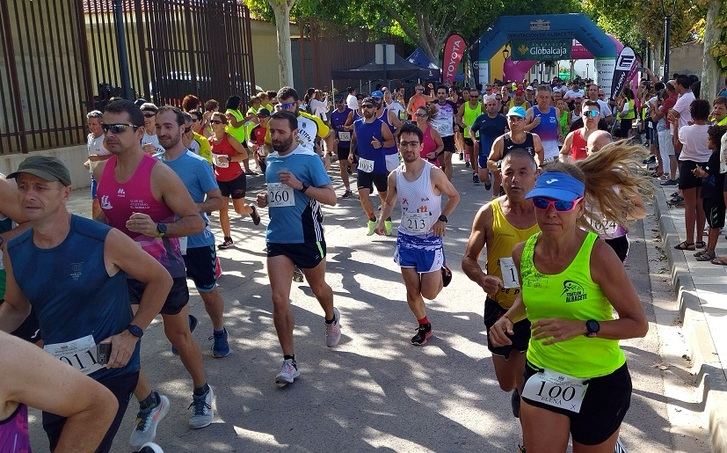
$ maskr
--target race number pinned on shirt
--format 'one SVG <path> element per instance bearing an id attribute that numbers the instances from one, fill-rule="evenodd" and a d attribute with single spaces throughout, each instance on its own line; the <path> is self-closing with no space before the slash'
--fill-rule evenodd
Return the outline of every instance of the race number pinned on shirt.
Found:
<path id="1" fill-rule="evenodd" d="M 188 254 L 187 253 L 188 243 L 188 238 L 185 236 L 181 236 L 177 239 L 179 239 L 180 251 L 183 256 Z"/>
<path id="2" fill-rule="evenodd" d="M 503 285 L 505 289 L 519 288 L 520 286 L 517 270 L 514 263 L 512 257 L 503 257 L 499 259 L 501 272 L 503 280 Z"/>
<path id="3" fill-rule="evenodd" d="M 367 173 L 372 173 L 374 169 L 374 161 L 362 158 L 359 158 L 358 166 L 358 170 Z"/>
<path id="4" fill-rule="evenodd" d="M 432 215 L 428 212 L 419 212 L 416 211 L 412 212 L 403 213 L 402 224 L 407 233 L 419 235 L 428 233 L 431 228 L 430 219 Z"/>
<path id="5" fill-rule="evenodd" d="M 349 131 L 342 131 L 338 132 L 339 141 L 347 142 L 351 140 L 351 132 Z"/>
<path id="6" fill-rule="evenodd" d="M 97 356 L 97 349 L 96 344 L 92 335 L 89 335 L 66 343 L 48 344 L 44 345 L 44 350 L 58 359 L 87 375 L 104 368 L 104 365 L 98 363 Z"/>
<path id="7" fill-rule="evenodd" d="M 546 369 L 533 375 L 526 382 L 522 393 L 522 397 L 538 402 L 570 411 L 578 414 L 588 387 L 587 381 Z"/>
<path id="8" fill-rule="evenodd" d="M 267 187 L 268 191 L 268 203 L 269 207 L 291 207 L 295 205 L 294 190 L 292 187 L 282 183 L 268 183 Z"/>

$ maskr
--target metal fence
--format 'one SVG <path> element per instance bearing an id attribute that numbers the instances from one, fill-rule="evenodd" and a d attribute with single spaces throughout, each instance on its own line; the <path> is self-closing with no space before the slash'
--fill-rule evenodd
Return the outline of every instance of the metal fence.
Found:
<path id="1" fill-rule="evenodd" d="M 0 24 L 2 28 L 0 55 L 0 152 L 4 154 L 80 144 L 85 138 L 85 111 L 104 106 L 110 97 L 121 95 L 121 78 L 113 0 L 0 0 Z M 233 93 L 246 99 L 255 90 L 249 10 L 237 0 L 124 0 L 120 2 L 129 67 L 130 87 L 134 97 L 142 97 L 158 104 L 179 104 L 184 95 L 193 93 L 204 99 L 216 98 L 222 102 Z"/>

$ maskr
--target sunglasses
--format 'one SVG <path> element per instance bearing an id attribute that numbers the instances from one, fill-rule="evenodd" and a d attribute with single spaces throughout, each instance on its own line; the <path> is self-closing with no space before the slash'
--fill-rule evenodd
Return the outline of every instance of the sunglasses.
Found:
<path id="1" fill-rule="evenodd" d="M 583 198 L 584 197 L 579 197 L 572 201 L 556 200 L 548 198 L 542 197 L 532 197 L 533 204 L 536 208 L 545 210 L 552 206 L 559 212 L 567 212 L 572 211 Z"/>
<path id="2" fill-rule="evenodd" d="M 587 110 L 582 113 L 586 116 L 593 118 L 597 117 L 599 114 L 599 112 L 595 110 Z"/>
<path id="3" fill-rule="evenodd" d="M 223 122 L 219 120 L 211 120 L 210 123 L 213 124 L 223 124 Z"/>
<path id="4" fill-rule="evenodd" d="M 148 113 L 144 113 L 143 116 L 146 118 L 151 118 L 156 116 L 156 113 L 151 113 L 152 112 Z"/>
<path id="5" fill-rule="evenodd" d="M 115 124 L 102 124 L 101 126 L 102 130 L 106 133 L 110 132 L 116 135 L 125 132 L 128 128 L 132 128 L 134 130 L 138 129 L 141 126 L 136 126 L 132 124 L 122 123 Z"/>
<path id="6" fill-rule="evenodd" d="M 297 104 L 294 102 L 290 103 L 284 103 L 280 104 L 281 108 L 283 109 L 287 109 L 295 106 Z"/>

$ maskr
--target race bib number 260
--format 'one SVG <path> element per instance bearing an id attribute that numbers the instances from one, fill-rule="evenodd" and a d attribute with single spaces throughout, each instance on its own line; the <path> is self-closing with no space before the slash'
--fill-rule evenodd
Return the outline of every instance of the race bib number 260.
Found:
<path id="1" fill-rule="evenodd" d="M 269 207 L 291 207 L 295 205 L 294 190 L 293 188 L 285 184 L 279 183 L 268 183 L 267 187 L 268 191 L 268 203 Z"/>

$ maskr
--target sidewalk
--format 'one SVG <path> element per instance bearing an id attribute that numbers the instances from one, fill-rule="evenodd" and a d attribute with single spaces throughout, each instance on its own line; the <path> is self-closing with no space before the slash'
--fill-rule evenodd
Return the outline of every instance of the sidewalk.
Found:
<path id="1" fill-rule="evenodd" d="M 655 208 L 663 240 L 664 250 L 671 267 L 672 282 L 676 291 L 683 334 L 691 352 L 692 372 L 695 377 L 695 385 L 701 389 L 704 396 L 701 404 L 708 423 L 712 452 L 727 452 L 727 376 L 724 365 L 727 361 L 727 266 L 719 266 L 706 262 L 697 261 L 693 256 L 694 252 L 677 250 L 673 247 L 685 239 L 684 208 L 670 208 L 667 202 L 676 186 L 664 187 L 657 186 Z M 718 256 L 727 256 L 727 241 L 721 234 L 716 251 Z"/>

